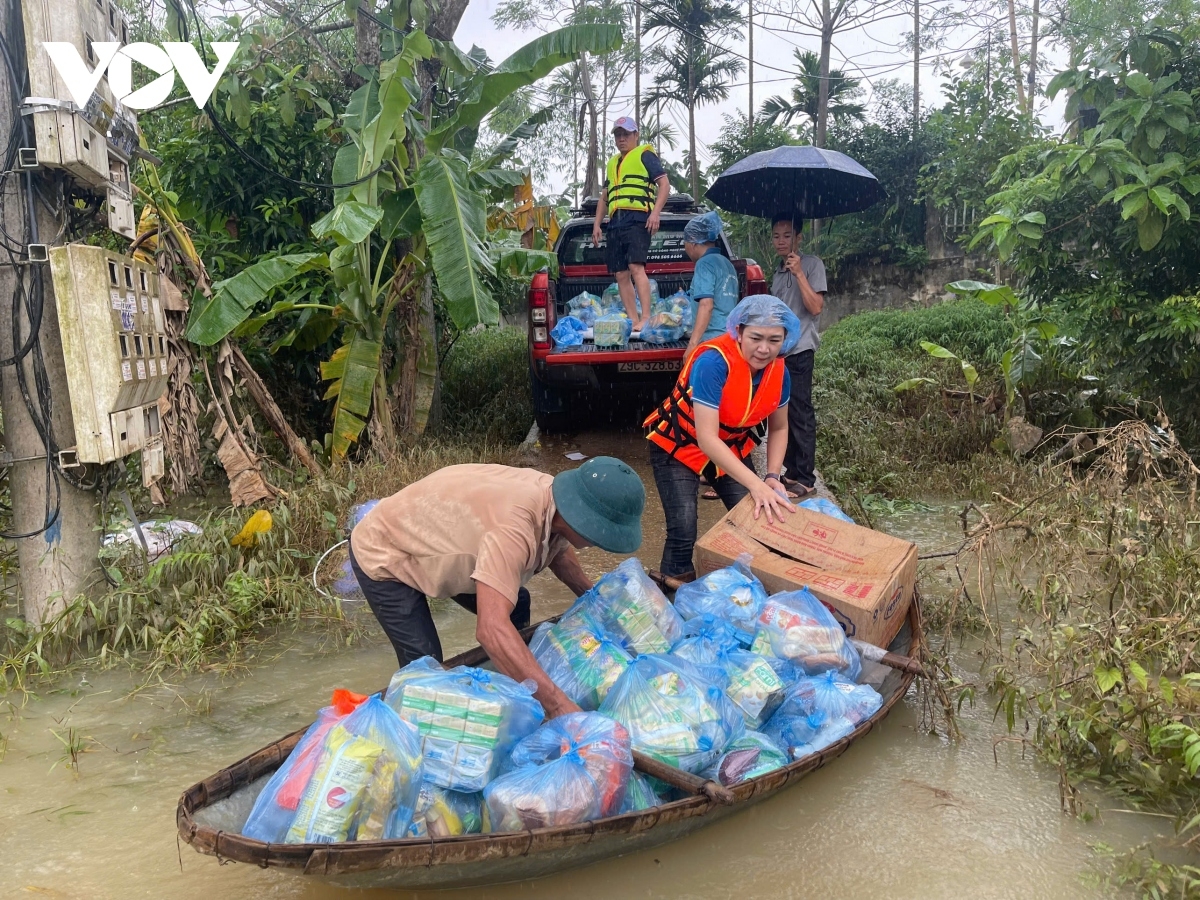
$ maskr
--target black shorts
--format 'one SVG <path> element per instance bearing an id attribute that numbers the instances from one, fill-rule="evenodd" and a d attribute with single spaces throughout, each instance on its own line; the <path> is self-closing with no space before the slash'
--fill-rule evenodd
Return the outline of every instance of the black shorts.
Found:
<path id="1" fill-rule="evenodd" d="M 628 270 L 630 264 L 645 265 L 651 240 L 651 236 L 644 222 L 619 223 L 615 225 L 610 222 L 606 232 L 606 262 L 609 273 L 616 273 Z"/>

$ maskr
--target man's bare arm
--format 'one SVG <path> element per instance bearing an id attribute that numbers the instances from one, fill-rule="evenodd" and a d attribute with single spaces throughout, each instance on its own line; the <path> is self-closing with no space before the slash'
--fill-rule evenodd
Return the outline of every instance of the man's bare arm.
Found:
<path id="1" fill-rule="evenodd" d="M 573 546 L 568 546 L 552 560 L 549 567 L 553 573 L 560 581 L 574 592 L 577 597 L 582 595 L 592 588 L 593 582 L 584 571 Z"/>

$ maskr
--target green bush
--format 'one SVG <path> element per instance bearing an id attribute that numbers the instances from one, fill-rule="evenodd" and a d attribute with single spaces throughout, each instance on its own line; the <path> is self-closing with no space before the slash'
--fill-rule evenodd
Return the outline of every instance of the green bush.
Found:
<path id="1" fill-rule="evenodd" d="M 450 436 L 480 439 L 490 442 L 519 442 L 525 437 L 533 418 L 529 378 L 526 332 L 513 328 L 489 328 L 460 334 L 442 365 L 442 404 L 441 431 Z"/>
<path id="2" fill-rule="evenodd" d="M 871 311 L 848 317 L 826 331 L 816 358 L 813 392 L 818 421 L 817 463 L 824 477 L 836 491 L 901 496 L 934 493 L 972 494 L 980 482 L 978 466 L 971 464 L 998 434 L 999 417 L 985 412 L 980 402 L 949 402 L 938 388 L 966 388 L 959 367 L 930 357 L 919 347 L 922 340 L 941 344 L 981 368 L 981 385 L 995 380 L 995 365 L 1012 333 L 1000 309 L 972 301 L 951 301 L 929 308 Z M 898 396 L 894 386 L 917 375 L 933 378 L 938 384 Z M 988 466 L 999 463 L 993 456 Z"/>

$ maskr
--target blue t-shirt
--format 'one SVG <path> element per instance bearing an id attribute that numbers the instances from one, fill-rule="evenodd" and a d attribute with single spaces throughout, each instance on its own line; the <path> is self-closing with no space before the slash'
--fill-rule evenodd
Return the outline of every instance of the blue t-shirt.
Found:
<path id="1" fill-rule="evenodd" d="M 698 315 L 700 299 L 712 298 L 713 308 L 708 326 L 702 336 L 703 341 L 725 334 L 727 317 L 739 301 L 738 280 L 734 265 L 714 247 L 708 250 L 695 265 L 689 293 L 693 306 L 693 316 Z"/>
<path id="2" fill-rule="evenodd" d="M 713 408 L 719 408 L 724 387 L 728 377 L 728 367 L 720 352 L 710 348 L 700 353 L 693 365 L 689 375 L 689 383 L 692 390 L 692 398 L 695 403 Z M 783 378 L 779 407 L 786 405 L 790 400 L 791 376 L 785 367 Z M 757 392 L 764 369 L 754 373 L 752 379 L 753 389 Z"/>
<path id="3" fill-rule="evenodd" d="M 642 163 L 646 170 L 650 183 L 650 188 L 653 194 L 657 191 L 656 183 L 659 178 L 666 174 L 658 155 L 651 150 L 642 151 Z M 637 224 L 644 225 L 648 219 L 649 213 L 627 209 L 619 209 L 612 214 L 607 227 L 620 227 Z M 606 178 L 603 196 L 607 197 L 608 183 Z"/>

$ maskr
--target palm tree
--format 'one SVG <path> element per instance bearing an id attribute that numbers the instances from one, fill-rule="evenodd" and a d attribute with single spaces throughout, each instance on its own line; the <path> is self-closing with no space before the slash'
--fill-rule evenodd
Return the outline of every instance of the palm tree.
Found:
<path id="1" fill-rule="evenodd" d="M 820 87 L 821 80 L 819 55 L 811 51 L 794 50 L 799 72 L 796 82 L 791 89 L 791 102 L 780 96 L 771 97 L 762 104 L 760 110 L 766 124 L 773 125 L 778 122 L 788 126 L 796 116 L 804 116 L 815 127 L 819 115 Z M 837 121 L 852 119 L 863 120 L 866 106 L 851 102 L 861 94 L 860 80 L 846 75 L 838 70 L 829 70 L 828 113 Z"/>
<path id="2" fill-rule="evenodd" d="M 716 36 L 740 38 L 744 19 L 739 6 L 726 0 L 664 0 L 645 9 L 644 32 L 663 31 L 675 38 L 668 45 L 655 47 L 650 57 L 657 71 L 655 84 L 645 96 L 644 104 L 664 100 L 680 103 L 688 110 L 689 138 L 688 147 L 690 178 L 693 196 L 699 197 L 699 173 L 695 132 L 695 108 L 723 100 L 728 96 L 728 80 L 742 71 L 743 63 L 713 40 Z"/>

